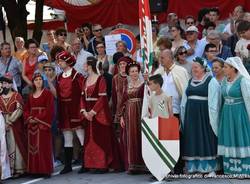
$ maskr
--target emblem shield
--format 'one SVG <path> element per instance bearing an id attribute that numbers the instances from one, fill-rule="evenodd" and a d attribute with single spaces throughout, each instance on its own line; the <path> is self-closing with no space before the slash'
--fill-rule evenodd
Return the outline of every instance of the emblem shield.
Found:
<path id="1" fill-rule="evenodd" d="M 174 167 L 179 157 L 179 122 L 177 118 L 171 117 L 168 119 L 157 117 L 151 119 L 147 118 L 143 118 L 141 122 L 142 126 L 142 155 L 145 163 L 150 172 L 159 180 L 157 181 L 162 181 Z"/>

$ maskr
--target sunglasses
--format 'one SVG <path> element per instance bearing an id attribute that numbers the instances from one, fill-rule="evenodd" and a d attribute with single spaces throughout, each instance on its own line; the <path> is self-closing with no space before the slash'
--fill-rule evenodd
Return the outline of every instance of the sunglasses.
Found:
<path id="1" fill-rule="evenodd" d="M 65 33 L 61 33 L 58 35 L 63 36 L 65 36 L 66 38 L 67 34 Z"/>
<path id="2" fill-rule="evenodd" d="M 182 55 L 187 54 L 187 51 L 182 51 L 184 52 L 179 52 L 179 55 Z"/>
<path id="3" fill-rule="evenodd" d="M 193 25 L 195 23 L 193 22 L 187 22 L 187 25 Z"/>
<path id="4" fill-rule="evenodd" d="M 94 30 L 94 32 L 101 32 L 103 30 L 101 29 L 96 29 L 98 30 Z"/>

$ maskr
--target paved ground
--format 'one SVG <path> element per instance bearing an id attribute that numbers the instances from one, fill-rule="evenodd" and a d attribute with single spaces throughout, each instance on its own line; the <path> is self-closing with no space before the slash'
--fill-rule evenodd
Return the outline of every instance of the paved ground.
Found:
<path id="1" fill-rule="evenodd" d="M 150 175 L 128 175 L 125 173 L 118 173 L 98 174 L 100 175 L 87 173 L 85 174 L 77 174 L 78 167 L 74 167 L 74 171 L 71 173 L 63 175 L 58 175 L 58 172 L 55 172 L 52 177 L 48 179 L 40 178 L 36 179 L 27 177 L 18 179 L 12 179 L 2 182 L 5 184 L 61 184 L 115 184 L 208 184 L 206 183 L 213 184 L 249 184 L 250 180 L 228 179 L 199 179 L 200 176 L 198 174 L 196 179 L 187 179 L 189 178 L 181 179 L 170 179 L 166 181 L 158 182 L 152 180 Z M 59 170 L 60 168 L 56 169 Z"/>

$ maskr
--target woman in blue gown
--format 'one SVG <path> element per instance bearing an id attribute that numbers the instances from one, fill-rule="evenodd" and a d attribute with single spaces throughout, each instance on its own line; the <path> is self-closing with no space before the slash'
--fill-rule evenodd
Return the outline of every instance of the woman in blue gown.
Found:
<path id="1" fill-rule="evenodd" d="M 222 82 L 221 90 L 222 92 L 222 106 L 221 115 L 218 132 L 218 154 L 223 156 L 223 166 L 225 174 L 241 174 L 250 175 L 250 112 L 250 77 L 248 73 L 244 67 L 240 58 L 238 57 L 229 57 L 225 62 L 224 67 L 224 71 L 226 78 Z"/>
<path id="2" fill-rule="evenodd" d="M 218 120 L 218 109 L 217 109 L 219 102 L 218 100 L 220 95 L 220 86 L 215 78 L 213 78 L 210 72 L 206 61 L 202 58 L 196 57 L 192 65 L 192 77 L 189 81 L 188 85 L 184 93 L 182 98 L 181 109 L 181 113 L 183 137 L 183 160 L 185 160 L 185 169 L 187 173 L 208 173 L 212 176 L 215 175 L 215 171 L 221 170 L 221 165 L 217 153 L 217 136 L 216 136 Z"/>

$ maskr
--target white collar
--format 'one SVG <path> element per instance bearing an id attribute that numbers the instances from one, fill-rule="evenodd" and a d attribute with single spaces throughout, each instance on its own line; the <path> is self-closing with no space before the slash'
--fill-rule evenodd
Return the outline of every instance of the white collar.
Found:
<path id="1" fill-rule="evenodd" d="M 73 68 L 72 68 L 67 71 L 62 73 L 64 74 L 62 74 L 63 78 L 65 78 L 71 76 Z"/>

